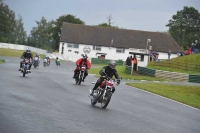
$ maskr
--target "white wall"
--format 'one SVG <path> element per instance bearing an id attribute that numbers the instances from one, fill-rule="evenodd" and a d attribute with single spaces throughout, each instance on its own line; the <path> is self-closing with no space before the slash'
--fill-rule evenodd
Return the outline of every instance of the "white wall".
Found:
<path id="1" fill-rule="evenodd" d="M 0 48 L 14 49 L 19 50 L 26 50 L 27 47 L 29 47 L 33 53 L 34 52 L 41 54 L 45 54 L 43 55 L 47 54 L 47 50 L 45 50 L 33 47 L 24 45 L 11 44 L 7 43 L 0 43 Z"/>
<path id="2" fill-rule="evenodd" d="M 81 58 L 81 54 L 85 54 L 83 50 L 85 46 L 89 47 L 91 50 L 91 52 L 87 54 L 88 56 L 88 58 L 91 62 L 91 58 L 98 58 L 99 55 L 96 55 L 96 53 L 104 53 L 108 54 L 104 57 L 106 57 L 106 59 L 121 60 L 126 61 L 127 57 L 130 56 L 129 52 L 144 53 L 144 50 L 131 48 L 132 49 L 125 49 L 125 52 L 123 53 L 116 53 L 116 48 L 112 47 L 107 47 L 101 46 L 101 51 L 93 50 L 93 45 L 91 45 L 79 44 L 79 48 L 69 48 L 67 47 L 67 43 L 64 43 L 64 51 L 63 55 L 61 53 L 63 42 L 61 42 L 59 48 L 59 55 L 60 55 L 64 56 L 66 60 L 68 60 L 74 62 L 78 59 Z M 144 56 L 144 61 L 140 61 L 138 57 L 138 66 L 143 66 L 143 67 L 147 66 L 148 56 Z M 80 53 L 75 53 L 75 51 L 77 51 Z M 67 51 L 70 50 L 71 50 L 71 52 Z"/>
<path id="3" fill-rule="evenodd" d="M 162 59 L 160 60 L 164 59 L 168 59 L 168 53 L 161 52 L 157 52 L 159 53 L 158 59 Z M 171 54 L 170 59 L 178 57 L 177 54 Z"/>

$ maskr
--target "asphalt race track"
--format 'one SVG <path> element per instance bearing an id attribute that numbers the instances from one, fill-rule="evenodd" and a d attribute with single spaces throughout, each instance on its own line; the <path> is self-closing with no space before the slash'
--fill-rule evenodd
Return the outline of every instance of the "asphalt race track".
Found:
<path id="1" fill-rule="evenodd" d="M 200 133 L 200 110 L 196 109 L 174 101 L 122 84 L 116 87 L 116 91 L 113 96 L 110 103 L 106 109 L 101 109 L 99 103 L 95 106 L 91 106 L 88 94 L 89 89 L 93 87 L 92 82 L 97 79 L 92 75 L 89 75 L 81 85 L 76 85 L 74 79 L 72 79 L 75 63 L 69 62 L 61 62 L 61 66 L 56 66 L 54 61 L 52 61 L 49 67 L 43 67 L 41 63 L 39 67 L 35 69 L 32 67 L 31 73 L 23 77 L 21 73 L 18 71 L 19 67 L 20 58 L 8 57 L 0 57 L 2 59 L 6 59 L 6 63 L 0 65 L 0 133 Z"/>

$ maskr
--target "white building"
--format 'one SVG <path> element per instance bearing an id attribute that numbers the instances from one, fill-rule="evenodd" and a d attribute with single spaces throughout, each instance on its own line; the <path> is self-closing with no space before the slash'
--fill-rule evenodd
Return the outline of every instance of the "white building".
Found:
<path id="1" fill-rule="evenodd" d="M 172 53 L 171 58 L 177 57 L 177 53 L 180 48 L 173 38 L 168 34 L 157 32 L 152 32 L 132 30 L 120 29 L 103 27 L 97 26 L 93 26 L 81 25 L 77 24 L 63 23 L 60 39 L 59 54 L 63 56 L 67 60 L 75 62 L 77 59 L 81 57 L 81 54 L 88 54 L 89 59 L 94 58 L 103 58 L 108 59 L 121 60 L 126 61 L 126 57 L 130 56 L 130 52 L 137 53 L 138 62 L 138 66 L 147 66 L 148 60 L 148 55 L 146 54 L 149 48 L 152 48 L 152 51 L 158 51 L 159 55 L 158 59 L 168 59 L 168 50 L 170 49 Z"/>

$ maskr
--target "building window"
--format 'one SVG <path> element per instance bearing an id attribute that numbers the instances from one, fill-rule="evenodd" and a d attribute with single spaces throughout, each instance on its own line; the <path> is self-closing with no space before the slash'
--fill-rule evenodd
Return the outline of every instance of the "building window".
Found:
<path id="1" fill-rule="evenodd" d="M 74 44 L 74 48 L 79 48 L 79 44 Z"/>
<path id="2" fill-rule="evenodd" d="M 94 46 L 93 44 L 93 50 L 101 51 L 101 46 Z"/>
<path id="3" fill-rule="evenodd" d="M 124 53 L 125 51 L 125 49 L 121 48 L 117 48 L 116 51 L 116 53 Z"/>
<path id="4" fill-rule="evenodd" d="M 69 48 L 79 48 L 79 44 L 68 43 L 67 46 Z"/>

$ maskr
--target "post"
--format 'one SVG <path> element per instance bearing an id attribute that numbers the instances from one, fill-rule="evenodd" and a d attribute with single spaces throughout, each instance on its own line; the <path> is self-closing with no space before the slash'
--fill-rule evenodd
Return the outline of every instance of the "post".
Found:
<path id="1" fill-rule="evenodd" d="M 133 73 L 133 64 L 134 64 L 132 60 L 131 62 L 131 76 Z"/>
<path id="2" fill-rule="evenodd" d="M 148 48 L 147 50 L 148 46 L 148 43 L 151 42 L 151 39 L 147 39 L 146 52 L 148 55 Z"/>

